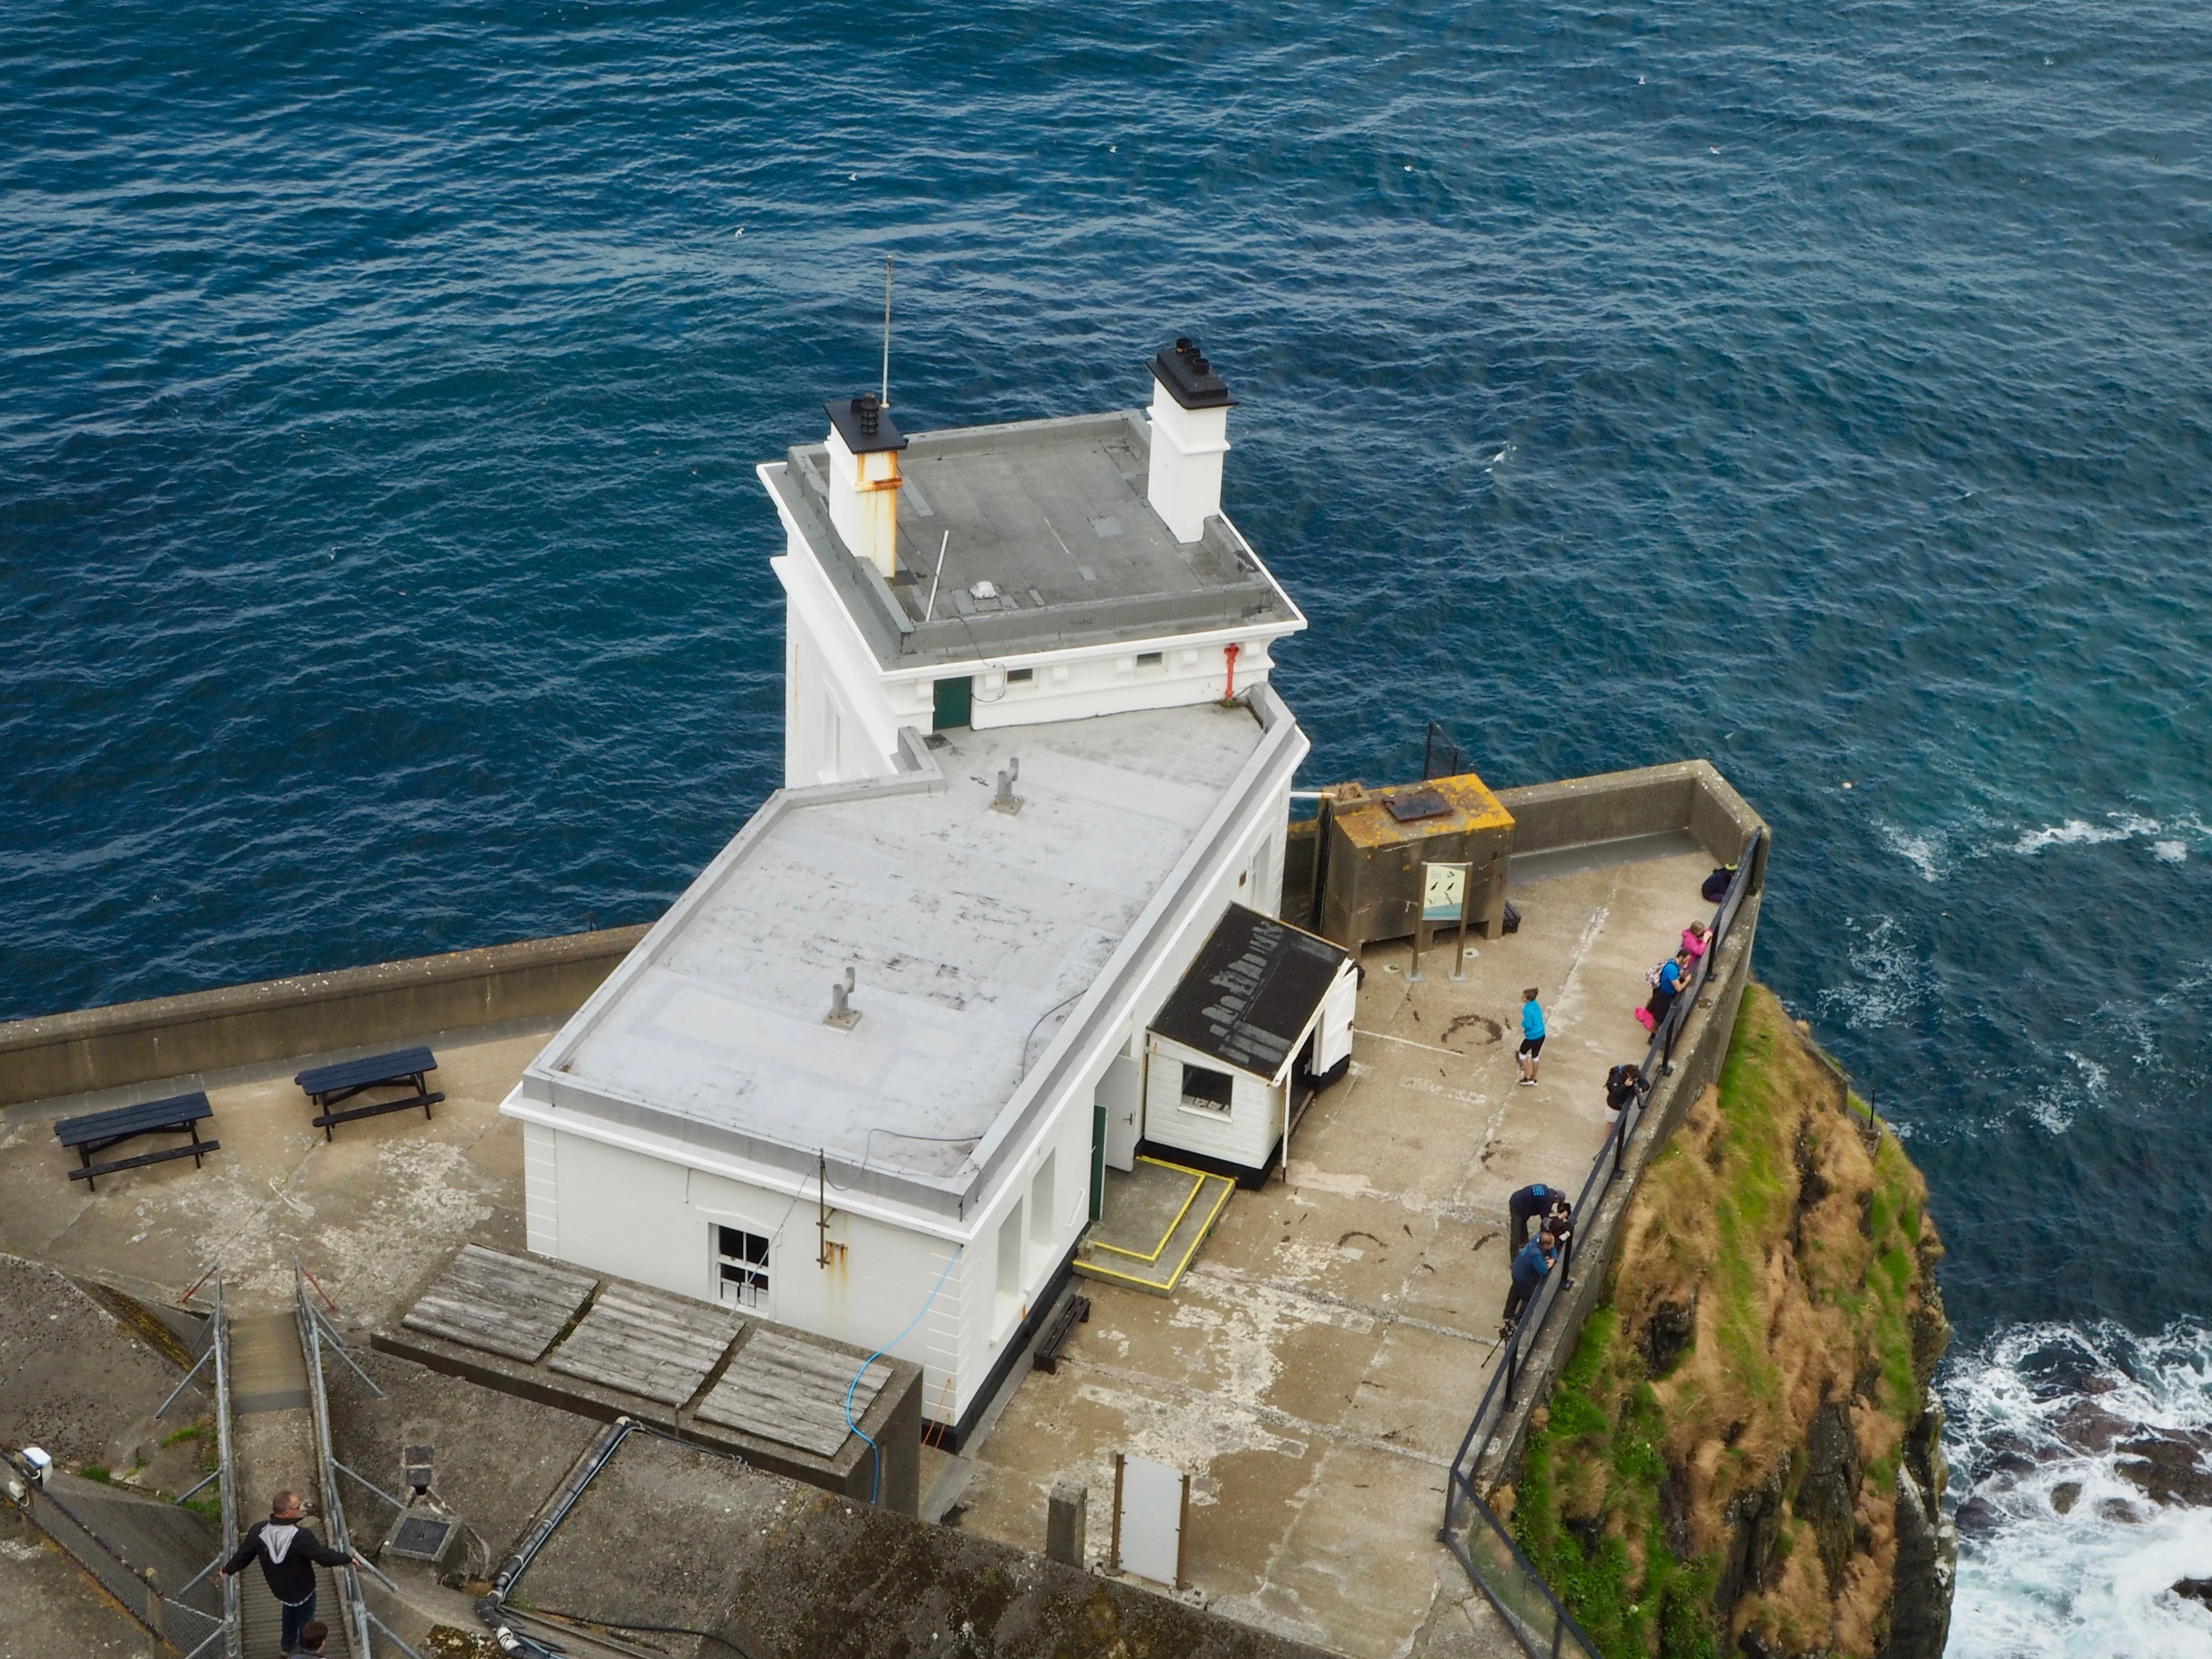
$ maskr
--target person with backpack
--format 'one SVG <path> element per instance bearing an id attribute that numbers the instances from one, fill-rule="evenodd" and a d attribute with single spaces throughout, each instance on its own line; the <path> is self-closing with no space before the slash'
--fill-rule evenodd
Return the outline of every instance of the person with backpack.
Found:
<path id="1" fill-rule="evenodd" d="M 1674 957 L 1655 970 L 1648 981 L 1653 987 L 1653 994 L 1644 1008 L 1637 1011 L 1636 1017 L 1647 1030 L 1655 1032 L 1666 1019 L 1689 974 L 1691 959 L 1688 951 L 1678 951 Z"/>
<path id="2" fill-rule="evenodd" d="M 287 1490 L 276 1494 L 269 1520 L 255 1523 L 246 1534 L 234 1556 L 218 1570 L 218 1578 L 226 1578 L 243 1571 L 247 1563 L 258 1558 L 268 1588 L 282 1607 L 282 1646 L 286 1656 L 293 1653 L 307 1626 L 314 1622 L 318 1592 L 315 1567 L 359 1565 L 359 1557 L 323 1544 L 302 1522 L 302 1503 L 297 1492 Z"/>
<path id="3" fill-rule="evenodd" d="M 1644 1087 L 1638 1066 L 1633 1063 L 1623 1063 L 1615 1066 L 1609 1072 L 1605 1081 L 1606 1098 L 1610 1121 L 1618 1118 L 1626 1107 L 1638 1097 Z"/>

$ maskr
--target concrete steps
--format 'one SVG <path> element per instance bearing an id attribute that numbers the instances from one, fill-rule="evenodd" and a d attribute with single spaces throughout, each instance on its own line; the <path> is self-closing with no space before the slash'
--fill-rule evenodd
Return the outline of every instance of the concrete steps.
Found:
<path id="1" fill-rule="evenodd" d="M 1073 1266 L 1076 1274 L 1121 1285 L 1159 1297 L 1170 1296 L 1225 1207 L 1235 1187 L 1228 1178 L 1148 1158 L 1139 1158 L 1130 1173 L 1108 1170 L 1102 1212 L 1079 1244 Z"/>

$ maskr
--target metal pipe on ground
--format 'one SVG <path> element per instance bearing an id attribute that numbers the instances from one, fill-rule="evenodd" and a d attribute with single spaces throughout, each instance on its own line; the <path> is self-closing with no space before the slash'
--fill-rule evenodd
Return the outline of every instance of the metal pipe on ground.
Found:
<path id="1" fill-rule="evenodd" d="M 495 1575 L 491 1594 L 477 1609 L 488 1626 L 496 1625 L 495 1611 L 550 1538 L 592 1481 L 635 1426 L 634 1420 L 624 1415 L 609 1425 L 573 1466 L 516 1550 Z"/>

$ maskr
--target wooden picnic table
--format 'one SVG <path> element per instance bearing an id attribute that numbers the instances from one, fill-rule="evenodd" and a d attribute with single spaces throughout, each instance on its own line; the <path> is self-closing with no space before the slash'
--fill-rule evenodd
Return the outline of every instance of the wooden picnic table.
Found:
<path id="1" fill-rule="evenodd" d="M 70 1180 L 82 1179 L 95 1192 L 97 1176 L 187 1156 L 194 1158 L 196 1168 L 204 1167 L 204 1154 L 221 1148 L 218 1139 L 200 1139 L 196 1125 L 212 1115 L 205 1092 L 195 1092 L 59 1121 L 54 1129 L 63 1146 L 79 1152 L 82 1168 L 69 1172 Z M 191 1144 L 96 1164 L 94 1155 L 141 1135 L 161 1133 L 189 1133 Z"/>
<path id="2" fill-rule="evenodd" d="M 385 1113 L 421 1107 L 429 1121 L 432 1105 L 446 1099 L 444 1093 L 427 1090 L 427 1073 L 438 1066 L 434 1056 L 428 1047 L 416 1047 L 302 1071 L 295 1079 L 319 1111 L 311 1121 L 324 1129 L 329 1141 L 334 1125 Z M 406 1097 L 375 1102 L 338 1111 L 339 1103 L 379 1087 L 410 1085 L 415 1092 Z"/>

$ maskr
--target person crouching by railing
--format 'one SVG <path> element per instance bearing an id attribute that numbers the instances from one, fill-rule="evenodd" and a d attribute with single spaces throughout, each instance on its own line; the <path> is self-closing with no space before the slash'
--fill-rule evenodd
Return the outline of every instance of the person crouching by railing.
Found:
<path id="1" fill-rule="evenodd" d="M 1563 1190 L 1538 1182 L 1512 1192 L 1509 1199 L 1510 1225 L 1509 1256 L 1517 1259 L 1528 1241 L 1531 1220 L 1543 1217 L 1543 1227 L 1557 1232 L 1559 1229 L 1553 1224 L 1571 1214 L 1571 1200 Z"/>
<path id="2" fill-rule="evenodd" d="M 1544 1230 L 1516 1256 L 1512 1263 L 1511 1281 L 1505 1304 L 1499 1334 L 1501 1341 L 1510 1338 L 1521 1315 L 1559 1259 L 1561 1243 L 1548 1223 Z"/>

